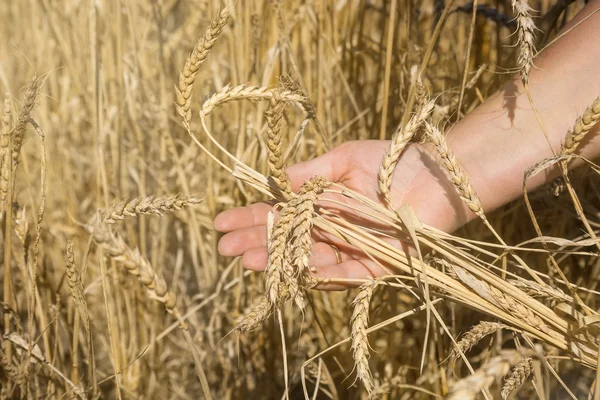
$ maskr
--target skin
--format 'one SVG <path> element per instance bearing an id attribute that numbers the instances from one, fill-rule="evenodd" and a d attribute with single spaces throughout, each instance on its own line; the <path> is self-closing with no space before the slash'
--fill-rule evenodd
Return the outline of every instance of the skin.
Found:
<path id="1" fill-rule="evenodd" d="M 584 21 L 552 45 L 536 58 L 530 74 L 530 90 L 550 141 L 550 145 L 536 119 L 519 78 L 514 79 L 450 129 L 447 137 L 450 146 L 469 177 L 487 213 L 521 196 L 524 171 L 536 163 L 553 155 L 552 148 L 558 154 L 566 133 L 583 112 L 600 94 L 600 42 L 596 38 L 600 29 L 600 0 L 592 1 L 562 32 Z M 429 145 L 412 144 L 405 149 L 396 168 L 392 185 L 392 202 L 396 208 L 403 204 L 409 204 L 422 222 L 450 233 L 475 217 L 458 197 L 446 175 L 437 167 L 435 150 Z M 390 141 L 346 142 L 320 157 L 291 166 L 288 171 L 295 190 L 312 176 L 319 175 L 338 183 L 374 200 L 381 201 L 376 182 L 380 163 Z M 225 233 L 219 243 L 219 253 L 224 256 L 241 256 L 244 267 L 257 271 L 264 271 L 267 262 L 266 231 L 267 214 L 272 205 L 257 203 L 248 206 L 230 209 L 218 214 L 214 221 L 215 230 Z M 359 279 L 383 275 L 384 271 L 354 248 L 315 230 L 311 264 L 317 267 L 316 276 Z M 600 156 L 600 126 L 596 125 L 578 149 L 577 154 L 590 159 Z M 550 170 L 528 180 L 528 189 L 532 190 L 558 176 L 558 170 Z M 322 201 L 324 205 L 350 218 L 361 218 L 348 209 Z M 335 253 L 328 243 L 334 243 L 341 251 L 342 263 L 338 264 Z M 322 289 L 343 289 L 337 285 L 323 285 Z M 328 195 L 332 200 L 347 201 L 342 196 Z M 374 222 L 363 219 L 360 224 L 374 227 Z M 393 241 L 394 246 L 402 247 L 400 241 Z M 578 162 L 569 164 L 574 168 Z"/>

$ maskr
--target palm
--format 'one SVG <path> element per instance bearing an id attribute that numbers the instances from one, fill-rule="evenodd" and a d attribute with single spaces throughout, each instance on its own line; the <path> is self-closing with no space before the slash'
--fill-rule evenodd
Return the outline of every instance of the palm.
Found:
<path id="1" fill-rule="evenodd" d="M 392 203 L 396 206 L 409 203 L 422 222 L 447 231 L 454 229 L 463 222 L 463 217 L 454 210 L 463 210 L 460 203 L 453 205 L 452 188 L 447 186 L 445 178 L 420 146 L 408 146 L 397 166 L 392 185 Z M 294 165 L 288 170 L 295 190 L 313 175 L 321 175 L 375 201 L 382 201 L 376 185 L 380 161 L 390 142 L 384 141 L 362 141 L 347 143 L 314 160 Z M 264 202 L 225 211 L 215 218 L 215 228 L 226 233 L 219 243 L 219 253 L 229 256 L 243 255 L 243 264 L 249 269 L 264 270 L 267 260 L 266 237 L 266 227 L 267 213 L 272 207 Z M 321 277 L 361 279 L 370 276 L 380 276 L 386 272 L 360 251 L 315 229 L 312 261 Z M 363 226 L 386 228 L 341 204 L 348 204 L 348 197 L 328 193 L 320 203 L 328 209 Z M 335 251 L 329 244 L 334 244 L 341 251 L 342 263 L 338 263 Z M 400 241 L 391 241 L 392 245 L 400 247 Z"/>

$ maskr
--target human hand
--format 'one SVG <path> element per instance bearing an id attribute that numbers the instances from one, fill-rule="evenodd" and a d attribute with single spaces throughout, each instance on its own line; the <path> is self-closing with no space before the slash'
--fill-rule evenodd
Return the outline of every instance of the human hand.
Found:
<path id="1" fill-rule="evenodd" d="M 416 144 L 407 147 L 401 157 L 394 174 L 391 193 L 392 203 L 396 208 L 408 203 L 422 222 L 445 231 L 452 231 L 467 221 L 469 215 L 451 185 L 429 155 L 431 150 L 426 146 Z M 348 142 L 337 147 L 320 157 L 291 166 L 288 170 L 294 191 L 313 176 L 318 175 L 378 202 L 382 202 L 377 186 L 379 168 L 383 154 L 389 145 L 389 141 L 372 141 Z M 272 205 L 265 203 L 257 203 L 248 206 L 229 209 L 217 215 L 213 224 L 218 231 L 226 233 L 219 242 L 219 253 L 225 256 L 241 256 L 244 267 L 257 271 L 265 270 L 267 263 L 267 215 Z M 313 235 L 311 266 L 317 267 L 316 276 L 324 278 L 363 279 L 370 276 L 381 276 L 387 272 L 359 250 L 315 228 Z M 319 203 L 333 212 L 341 214 L 363 226 L 382 228 L 377 223 L 348 208 L 324 200 Z M 343 195 L 327 194 L 324 198 L 347 204 L 350 200 Z M 338 256 L 330 244 L 334 244 L 339 250 L 342 262 L 338 264 Z M 400 241 L 392 241 L 392 246 L 401 247 Z M 338 285 L 329 285 L 328 288 L 339 289 Z"/>

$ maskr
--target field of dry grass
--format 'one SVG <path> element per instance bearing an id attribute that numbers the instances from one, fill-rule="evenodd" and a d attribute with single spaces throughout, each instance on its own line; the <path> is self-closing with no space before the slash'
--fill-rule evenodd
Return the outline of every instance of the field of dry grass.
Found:
<path id="1" fill-rule="evenodd" d="M 1 108 L 0 179 L 2 306 L 0 369 L 0 398 L 281 399 L 348 399 L 591 398 L 599 358 L 598 269 L 599 196 L 598 167 L 590 164 L 488 215 L 444 137 L 445 130 L 484 101 L 515 73 L 526 83 L 535 55 L 583 6 L 583 1 L 496 1 L 491 2 L 382 0 L 239 0 L 230 4 L 211 0 L 3 0 L 0 5 L 0 79 Z M 390 181 L 402 151 L 411 141 L 428 141 L 438 150 L 440 167 L 447 171 L 450 183 L 478 219 L 450 235 L 415 221 L 409 209 L 395 210 L 317 177 L 293 193 L 284 166 L 315 157 L 348 140 L 393 139 L 374 185 L 389 200 Z M 265 274 L 245 271 L 239 258 L 220 257 L 212 218 L 225 208 L 273 199 L 280 203 L 269 236 L 269 271 Z M 343 239 L 384 265 L 390 273 L 383 278 L 352 280 L 359 288 L 335 292 L 312 290 L 319 282 L 308 274 L 312 230 L 317 228 Z M 369 229 L 329 212 L 326 203 L 314 205 L 323 194 L 340 193 L 419 250 L 409 254 L 382 241 L 390 231 Z M 562 154 L 535 167 L 530 174 L 540 173 L 551 164 L 564 164 L 600 115 L 597 101 L 566 136 Z"/>

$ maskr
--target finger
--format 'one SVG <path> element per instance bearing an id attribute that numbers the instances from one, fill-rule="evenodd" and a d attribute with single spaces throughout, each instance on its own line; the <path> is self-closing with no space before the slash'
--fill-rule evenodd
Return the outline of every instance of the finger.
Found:
<path id="1" fill-rule="evenodd" d="M 224 232 L 230 232 L 239 229 L 260 225 L 266 225 L 267 219 L 267 215 L 272 206 L 267 203 L 262 202 L 243 207 L 238 207 L 226 210 L 217 215 L 214 221 L 214 227 L 217 231 Z"/>
<path id="2" fill-rule="evenodd" d="M 314 176 L 321 176 L 333 182 L 338 182 L 342 181 L 345 174 L 347 173 L 349 156 L 353 151 L 354 142 L 347 142 L 314 159 L 298 163 L 288 168 L 287 172 L 292 183 L 292 189 L 295 191 L 299 189 L 302 184 Z"/>
<path id="3" fill-rule="evenodd" d="M 223 256 L 238 256 L 253 248 L 266 246 L 267 242 L 267 229 L 265 224 L 261 226 L 257 226 L 235 230 L 224 235 L 220 240 L 218 244 L 218 251 Z"/>

